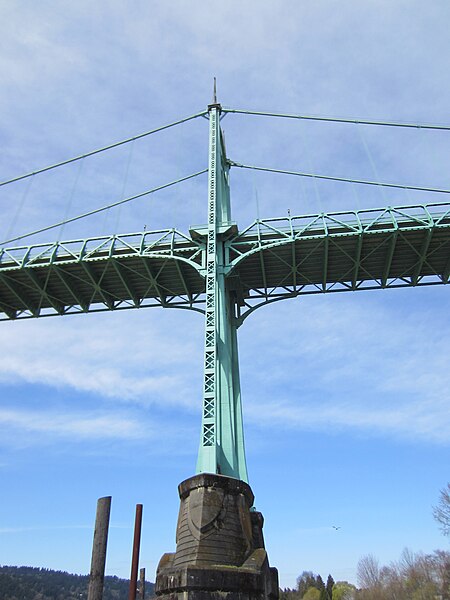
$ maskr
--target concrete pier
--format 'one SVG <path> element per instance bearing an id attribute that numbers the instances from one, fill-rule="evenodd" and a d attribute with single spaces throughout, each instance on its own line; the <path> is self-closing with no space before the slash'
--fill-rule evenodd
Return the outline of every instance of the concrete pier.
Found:
<path id="1" fill-rule="evenodd" d="M 156 592 L 159 600 L 278 600 L 278 572 L 269 565 L 262 532 L 263 520 L 261 513 L 250 510 L 255 500 L 250 486 L 244 482 L 230 477 L 204 473 L 187 479 L 179 485 L 180 507 L 176 538 L 176 552 L 164 554 L 157 569 Z"/>

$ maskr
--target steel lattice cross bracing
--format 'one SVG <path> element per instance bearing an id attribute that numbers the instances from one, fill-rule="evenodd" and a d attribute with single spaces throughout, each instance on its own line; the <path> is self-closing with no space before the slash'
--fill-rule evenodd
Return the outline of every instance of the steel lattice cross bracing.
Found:
<path id="1" fill-rule="evenodd" d="M 231 217 L 229 171 L 233 164 L 227 157 L 220 125 L 221 106 L 216 103 L 209 107 L 208 213 L 206 226 L 192 227 L 188 234 L 171 229 L 18 247 L 6 247 L 0 250 L 0 320 L 6 320 L 155 306 L 190 309 L 203 313 L 205 320 L 203 408 L 197 472 L 219 473 L 248 481 L 244 447 L 237 340 L 237 329 L 255 309 L 275 301 L 307 294 L 446 284 L 450 277 L 450 203 L 442 203 L 257 220 L 241 231 Z"/>
<path id="2" fill-rule="evenodd" d="M 239 233 L 234 223 L 227 228 L 228 239 L 224 243 L 228 286 L 238 301 L 239 310 L 243 313 L 255 303 L 293 295 L 448 283 L 450 278 L 450 203 L 258 220 Z M 152 306 L 176 306 L 204 310 L 206 299 L 206 245 L 199 228 L 187 235 L 174 230 L 138 233 L 19 247 L 0 250 L 0 320 Z"/>

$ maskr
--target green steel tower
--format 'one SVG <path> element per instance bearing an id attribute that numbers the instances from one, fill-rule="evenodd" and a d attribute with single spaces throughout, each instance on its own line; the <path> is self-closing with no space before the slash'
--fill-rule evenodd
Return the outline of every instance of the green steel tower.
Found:
<path id="1" fill-rule="evenodd" d="M 205 472 L 222 474 L 248 482 L 244 443 L 237 338 L 236 311 L 236 301 L 229 289 L 226 278 L 227 254 L 224 241 L 236 227 L 231 221 L 231 215 L 229 181 L 229 171 L 224 140 L 220 125 L 221 106 L 215 103 L 209 106 L 208 222 L 204 235 L 206 239 L 206 292 L 203 405 L 201 436 L 197 467 L 197 472 Z"/>

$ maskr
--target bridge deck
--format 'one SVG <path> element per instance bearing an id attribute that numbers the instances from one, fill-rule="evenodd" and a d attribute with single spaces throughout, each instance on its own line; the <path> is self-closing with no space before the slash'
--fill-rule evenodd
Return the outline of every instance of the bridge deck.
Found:
<path id="1" fill-rule="evenodd" d="M 443 204 L 260 220 L 226 241 L 226 267 L 230 288 L 235 291 L 238 304 L 250 306 L 251 301 L 266 301 L 283 296 L 375 288 L 424 285 L 448 283 L 450 274 L 450 203 Z M 174 230 L 159 231 L 6 249 L 0 250 L 0 319 L 12 319 L 78 312 L 90 312 L 156 305 L 200 309 L 205 300 L 204 243 Z"/>

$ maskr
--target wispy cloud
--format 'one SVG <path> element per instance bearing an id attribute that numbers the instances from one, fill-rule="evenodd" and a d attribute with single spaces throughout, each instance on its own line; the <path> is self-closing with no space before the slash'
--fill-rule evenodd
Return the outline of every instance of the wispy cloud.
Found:
<path id="1" fill-rule="evenodd" d="M 0 381 L 13 384 L 22 382 L 42 384 L 57 388 L 65 387 L 84 392 L 88 392 L 118 401 L 138 403 L 145 406 L 156 405 L 168 406 L 172 405 L 195 406 L 195 397 L 191 375 L 195 367 L 199 372 L 197 387 L 201 385 L 200 367 L 201 363 L 201 319 L 197 322 L 198 327 L 185 327 L 181 336 L 176 324 L 180 322 L 177 318 L 171 320 L 171 315 L 164 314 L 155 319 L 147 312 L 139 310 L 139 314 L 117 315 L 116 319 L 105 321 L 105 315 L 94 318 L 75 317 L 66 320 L 56 319 L 23 323 L 4 323 L 0 331 L 1 346 L 8 349 L 0 365 Z"/>
<path id="2" fill-rule="evenodd" d="M 92 530 L 92 525 L 80 525 L 72 524 L 74 525 L 67 524 L 69 525 L 48 526 L 50 525 L 34 526 L 8 527 L 0 527 L 0 534 L 12 534 L 33 532 L 40 531 L 47 531 L 70 530 Z M 111 523 L 109 526 L 110 529 L 130 529 L 130 526 L 118 524 Z"/>
<path id="3" fill-rule="evenodd" d="M 448 417 L 450 406 L 450 401 L 441 409 L 428 410 L 426 404 L 416 403 L 412 405 L 389 409 L 367 409 L 362 402 L 358 404 L 351 401 L 347 403 L 337 402 L 331 406 L 310 402 L 307 406 L 301 407 L 295 404 L 265 403 L 257 408 L 253 405 L 246 411 L 252 422 L 267 427 L 271 426 L 276 422 L 278 426 L 292 429 L 340 431 L 351 430 L 373 434 L 438 443 L 450 444 L 449 423 Z"/>
<path id="4" fill-rule="evenodd" d="M 275 422 L 289 428 L 349 430 L 407 438 L 415 438 L 437 443 L 449 443 L 450 373 L 447 368 L 450 358 L 449 333 L 445 324 L 435 322 L 434 310 L 420 310 L 420 323 L 415 310 L 404 316 L 399 292 L 398 300 L 385 303 L 380 295 L 375 300 L 339 299 L 339 312 L 334 308 L 335 298 L 317 298 L 315 302 L 292 301 L 274 311 L 268 306 L 249 320 L 242 331 L 241 368 L 244 384 L 244 407 L 247 421 L 262 427 L 270 427 Z M 0 380 L 11 383 L 27 382 L 91 393 L 122 406 L 119 417 L 78 414 L 67 417 L 62 412 L 25 415 L 15 412 L 0 412 L 0 419 L 11 426 L 46 431 L 52 435 L 99 436 L 121 439 L 139 439 L 143 434 L 142 426 L 134 415 L 124 412 L 126 404 L 198 411 L 201 401 L 201 323 L 191 319 L 183 330 L 177 327 L 186 315 L 178 315 L 173 321 L 167 313 L 155 318 L 155 313 L 129 312 L 127 319 L 115 317 L 110 328 L 105 325 L 108 314 L 96 319 L 88 318 L 5 324 L 0 333 L 3 347 L 9 348 L 0 366 Z M 254 382 L 248 390 L 245 385 L 248 378 Z M 145 318 L 145 329 L 139 324 Z M 52 344 L 41 343 L 48 338 Z"/>
<path id="5" fill-rule="evenodd" d="M 94 439 L 98 440 L 113 439 L 133 440 L 149 437 L 150 432 L 142 423 L 125 415 L 118 415 L 102 414 L 97 412 L 87 413 L 59 413 L 46 410 L 37 411 L 23 410 L 0 409 L 0 424 L 9 428 L 14 428 L 26 432 L 45 434 L 60 438 L 81 439 Z"/>
<path id="6" fill-rule="evenodd" d="M 402 313 L 402 302 L 386 304 L 380 296 L 378 301 L 368 300 L 366 305 L 350 298 L 340 302 L 338 312 L 333 307 L 333 298 L 317 300 L 317 305 L 286 306 L 273 316 L 273 322 L 263 317 L 264 326 L 256 325 L 245 340 L 245 356 L 252 354 L 254 360 L 247 359 L 254 380 L 262 383 L 251 389 L 246 410 L 247 417 L 259 425 L 268 426 L 275 421 L 284 427 L 293 428 L 340 430 L 345 429 L 446 444 L 450 443 L 450 374 L 447 367 L 450 361 L 450 345 L 447 325 L 436 321 L 432 310 L 420 310 L 421 321 L 416 320 L 418 313 L 411 308 L 409 316 Z M 266 348 L 267 354 L 255 351 L 260 347 Z M 370 321 L 366 316 L 370 305 Z"/>

